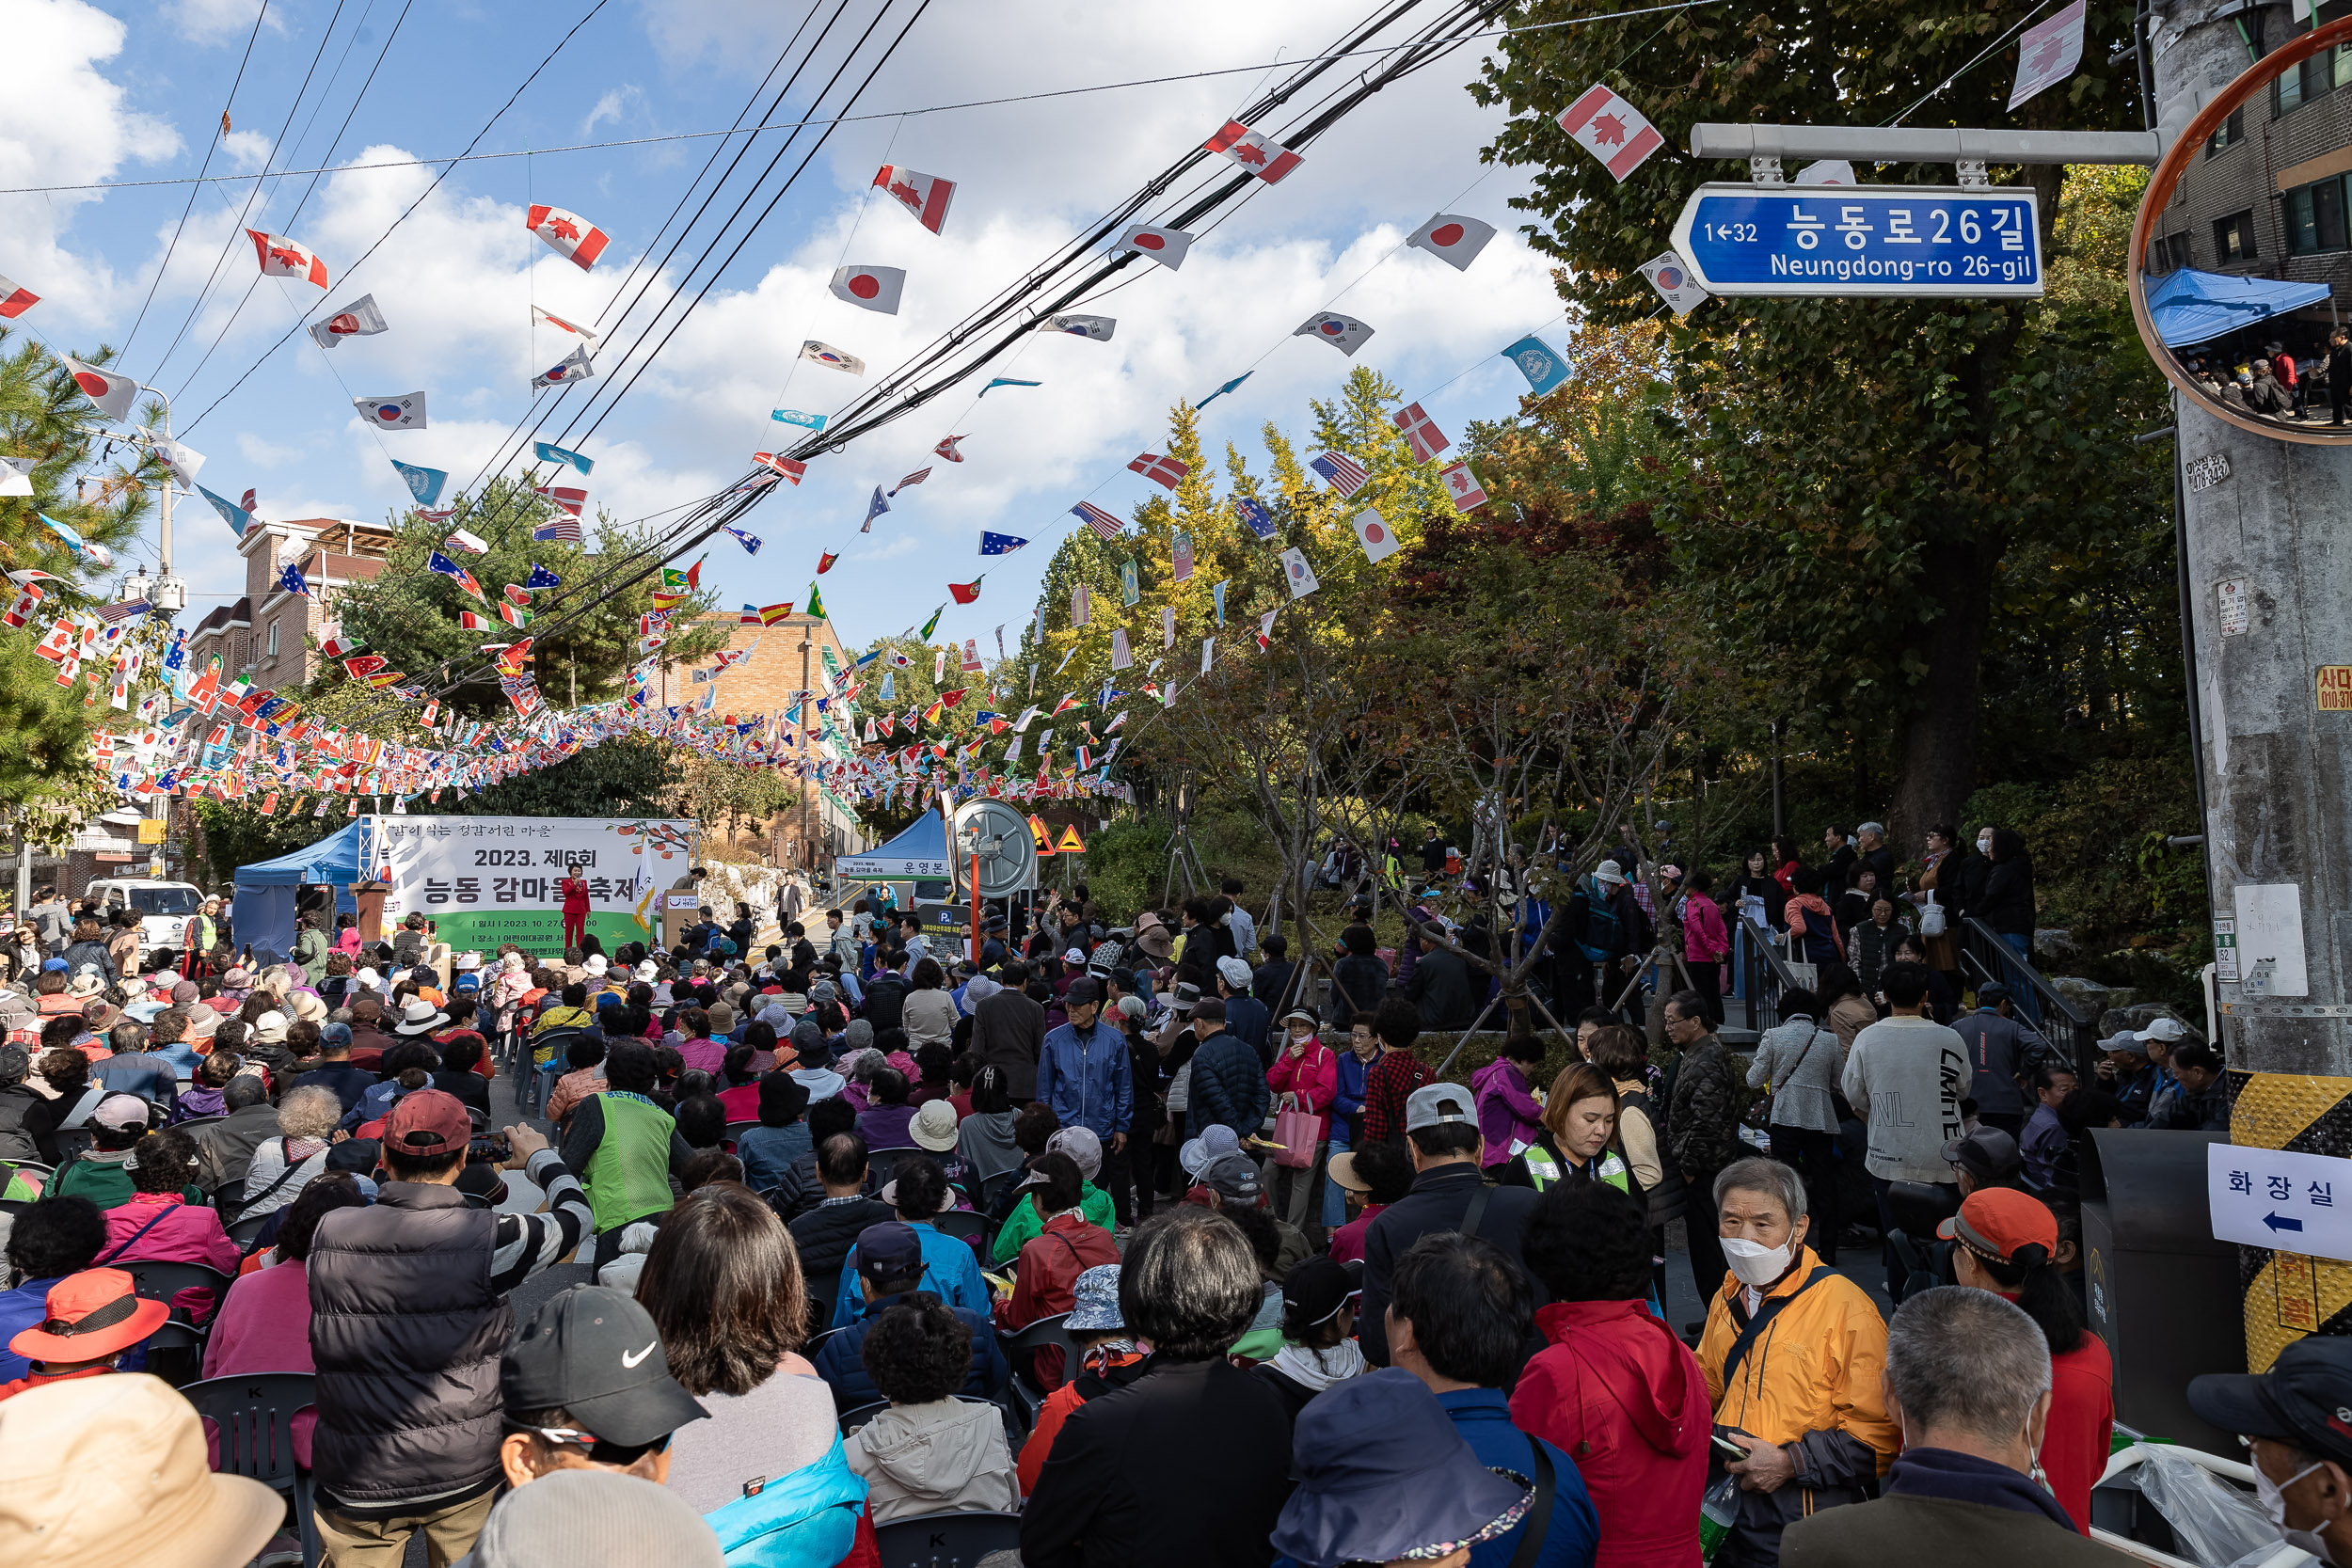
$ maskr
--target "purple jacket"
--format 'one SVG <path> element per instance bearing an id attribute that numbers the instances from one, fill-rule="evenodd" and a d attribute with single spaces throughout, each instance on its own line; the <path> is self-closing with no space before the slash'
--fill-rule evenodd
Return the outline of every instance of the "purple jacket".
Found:
<path id="1" fill-rule="evenodd" d="M 1482 1164 L 1495 1166 L 1508 1161 L 1515 1151 L 1514 1144 L 1533 1144 L 1541 1131 L 1542 1105 L 1535 1100 L 1516 1065 L 1507 1058 L 1500 1057 L 1475 1073 L 1470 1081 L 1485 1148 Z"/>

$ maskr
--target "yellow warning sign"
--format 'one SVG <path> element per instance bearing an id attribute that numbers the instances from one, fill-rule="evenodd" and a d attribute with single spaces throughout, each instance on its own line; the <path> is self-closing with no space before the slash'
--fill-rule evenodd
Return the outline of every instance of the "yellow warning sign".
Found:
<path id="1" fill-rule="evenodd" d="M 1086 852 L 1086 845 L 1073 825 L 1064 829 L 1056 846 L 1056 853 L 1075 853 L 1082 854 Z"/>
<path id="2" fill-rule="evenodd" d="M 1032 814 L 1027 819 L 1027 825 L 1037 847 L 1043 853 L 1051 853 L 1053 841 L 1050 828 L 1039 816 Z"/>
<path id="3" fill-rule="evenodd" d="M 2317 668 L 2316 680 L 2317 707 L 2321 711 L 2352 711 L 2352 665 L 2324 665 Z"/>
<path id="4" fill-rule="evenodd" d="M 2249 1371 L 2266 1371 L 2285 1344 L 2312 1333 L 2352 1331 L 2352 1263 L 2288 1252 L 2246 1248 L 2240 1256 L 2261 1261 L 2249 1274 L 2244 1267 L 2243 1311 Z M 2338 1157 L 2352 1153 L 2352 1078 L 2256 1072 L 2244 1075 L 2232 1107 L 2231 1144 Z M 2352 688 L 2346 688 L 2344 706 L 2352 710 Z"/>

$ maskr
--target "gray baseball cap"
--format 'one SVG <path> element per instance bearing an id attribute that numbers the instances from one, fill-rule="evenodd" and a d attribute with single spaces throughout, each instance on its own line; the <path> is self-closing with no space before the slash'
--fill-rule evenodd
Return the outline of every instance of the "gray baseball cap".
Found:
<path id="1" fill-rule="evenodd" d="M 1412 1092 L 1406 1101 L 1405 1131 L 1411 1132 L 1451 1124 L 1477 1125 L 1475 1101 L 1470 1091 L 1461 1085 L 1442 1082 L 1426 1085 Z"/>

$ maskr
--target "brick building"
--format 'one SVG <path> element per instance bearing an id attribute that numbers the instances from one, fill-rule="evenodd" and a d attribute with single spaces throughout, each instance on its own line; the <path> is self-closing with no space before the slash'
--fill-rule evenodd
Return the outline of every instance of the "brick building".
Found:
<path id="1" fill-rule="evenodd" d="M 281 522 L 257 520 L 247 526 L 237 546 L 246 562 L 246 594 L 209 612 L 189 630 L 190 652 L 198 665 L 218 652 L 230 677 L 249 673 L 257 689 L 299 685 L 312 678 L 323 659 L 308 643 L 332 617 L 335 592 L 352 583 L 372 580 L 384 569 L 395 534 L 383 525 L 332 518 L 310 518 Z M 287 564 L 297 565 L 311 593 L 307 596 L 288 593 L 279 582 Z"/>
<path id="2" fill-rule="evenodd" d="M 2202 344 L 2228 357 L 2258 354 L 2265 341 L 2280 340 L 2298 359 L 2320 351 L 2329 328 L 2352 318 L 2352 48 L 2338 46 L 2282 72 L 2263 93 L 2233 114 L 2196 154 L 2153 226 L 2146 270 L 2153 277 L 2186 267 L 2225 275 L 2328 284 L 2329 300 Z M 2264 7 L 2263 20 L 2275 30 L 2285 23 L 2286 7 Z M 2347 8 L 2330 4 L 2321 13 L 2329 20 Z"/>
<path id="3" fill-rule="evenodd" d="M 666 669 L 660 699 L 665 705 L 699 702 L 717 686 L 712 711 L 719 714 L 781 716 L 788 713 L 803 689 L 822 689 L 827 677 L 824 654 L 829 649 L 836 668 L 847 668 L 853 657 L 828 620 L 798 613 L 771 626 L 743 626 L 737 614 L 712 613 L 703 620 L 727 632 L 726 651 L 751 650 L 748 657 L 705 681 L 694 680 L 695 671 L 680 668 Z M 812 789 L 803 791 L 802 802 L 770 825 L 771 854 L 776 864 L 794 867 L 829 863 L 833 856 L 866 848 L 866 839 L 859 820 L 831 804 Z M 813 859 L 802 849 L 804 840 L 815 852 Z"/>

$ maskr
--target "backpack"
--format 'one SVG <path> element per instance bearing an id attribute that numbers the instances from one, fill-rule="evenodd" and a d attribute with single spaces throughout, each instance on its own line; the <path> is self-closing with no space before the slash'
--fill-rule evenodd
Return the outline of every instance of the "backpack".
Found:
<path id="1" fill-rule="evenodd" d="M 1597 900 L 1591 887 L 1576 895 L 1585 912 L 1584 926 L 1585 935 L 1579 942 L 1587 958 L 1596 963 L 1608 961 L 1623 947 L 1623 924 L 1605 894 Z"/>

